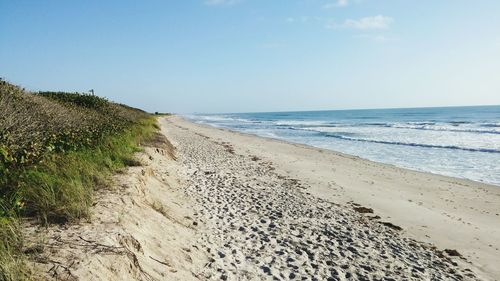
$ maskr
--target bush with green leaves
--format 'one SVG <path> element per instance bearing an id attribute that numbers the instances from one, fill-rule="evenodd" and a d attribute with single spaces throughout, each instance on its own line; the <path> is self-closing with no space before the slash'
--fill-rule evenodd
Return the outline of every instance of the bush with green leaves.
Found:
<path id="1" fill-rule="evenodd" d="M 0 280 L 15 280 L 22 279 L 26 272 L 22 265 L 22 237 L 19 231 L 18 216 L 28 216 L 36 218 L 43 224 L 52 222 L 61 223 L 88 217 L 94 190 L 105 184 L 112 172 L 133 162 L 133 153 L 139 151 L 139 144 L 155 132 L 156 120 L 143 111 L 123 105 L 114 103 L 98 96 L 80 93 L 48 92 L 32 93 L 0 79 Z"/>

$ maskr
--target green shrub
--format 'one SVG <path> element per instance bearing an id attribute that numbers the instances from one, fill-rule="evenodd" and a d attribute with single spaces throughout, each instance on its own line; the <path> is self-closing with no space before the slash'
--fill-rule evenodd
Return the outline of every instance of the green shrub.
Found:
<path id="1" fill-rule="evenodd" d="M 38 94 L 45 97 L 64 103 L 70 104 L 81 107 L 97 110 L 104 110 L 110 106 L 110 102 L 104 98 L 99 97 L 94 95 L 83 93 L 82 94 L 78 93 L 53 92 L 52 92 L 39 92 Z"/>
<path id="2" fill-rule="evenodd" d="M 28 216 L 38 218 L 41 223 L 63 223 L 88 217 L 94 190 L 106 184 L 107 180 L 113 171 L 134 163 L 132 154 L 140 150 L 139 145 L 156 131 L 155 119 L 143 111 L 123 105 L 113 103 L 101 97 L 86 94 L 54 92 L 29 93 L 17 86 L 8 83 L 0 79 L 0 280 L 19 280 L 27 276 L 23 266 L 22 241 L 17 220 L 17 216 Z"/>

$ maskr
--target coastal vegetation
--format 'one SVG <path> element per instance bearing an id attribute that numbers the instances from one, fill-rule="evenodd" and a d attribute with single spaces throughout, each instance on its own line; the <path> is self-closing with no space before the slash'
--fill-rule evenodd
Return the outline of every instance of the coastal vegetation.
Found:
<path id="1" fill-rule="evenodd" d="M 51 223 L 65 223 L 88 218 L 94 191 L 107 185 L 111 174 L 121 168 L 137 164 L 132 155 L 140 149 L 139 145 L 152 136 L 157 128 L 155 119 L 149 114 L 143 111 L 120 104 L 114 103 L 92 94 L 56 92 L 29 92 L 15 85 L 0 79 L 0 280 L 20 280 L 30 278 L 25 263 L 21 223 L 27 217 L 43 225 Z"/>

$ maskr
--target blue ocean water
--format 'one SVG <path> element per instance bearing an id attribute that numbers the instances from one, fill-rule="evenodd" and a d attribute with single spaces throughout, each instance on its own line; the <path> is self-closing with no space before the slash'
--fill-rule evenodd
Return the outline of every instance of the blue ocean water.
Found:
<path id="1" fill-rule="evenodd" d="M 375 161 L 412 169 L 500 185 L 500 106 L 475 106 L 467 107 L 417 108 L 401 109 L 349 110 L 294 112 L 245 113 L 229 114 L 200 114 L 185 116 L 193 121 L 252 134 L 295 142 L 346 153 Z"/>

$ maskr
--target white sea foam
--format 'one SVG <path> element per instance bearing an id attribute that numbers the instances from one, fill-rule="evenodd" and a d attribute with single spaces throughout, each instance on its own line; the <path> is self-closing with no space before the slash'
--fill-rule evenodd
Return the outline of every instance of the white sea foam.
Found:
<path id="1" fill-rule="evenodd" d="M 309 112 L 234 114 L 206 115 L 194 115 L 187 117 L 193 121 L 241 131 L 248 133 L 316 146 L 355 155 L 376 161 L 393 164 L 403 167 L 452 176 L 472 179 L 500 185 L 500 107 L 487 108 L 426 109 L 357 111 L 343 112 Z M 452 116 L 463 116 L 458 118 Z"/>

